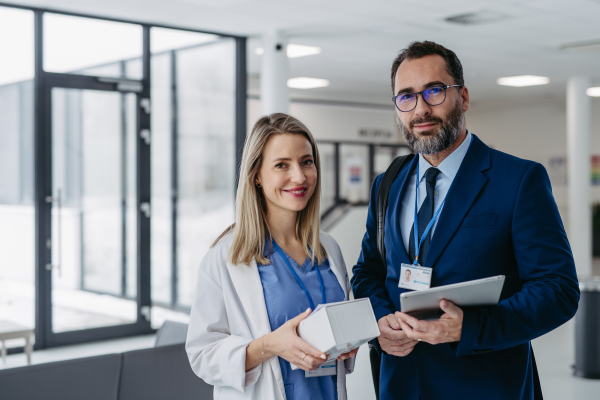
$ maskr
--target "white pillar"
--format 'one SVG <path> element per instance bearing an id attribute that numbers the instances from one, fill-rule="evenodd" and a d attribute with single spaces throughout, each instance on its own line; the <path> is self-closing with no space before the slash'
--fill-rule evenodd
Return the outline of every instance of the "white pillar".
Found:
<path id="1" fill-rule="evenodd" d="M 578 276 L 590 276 L 592 272 L 592 228 L 590 190 L 591 171 L 590 162 L 590 137 L 591 101 L 585 90 L 590 87 L 590 78 L 574 77 L 569 79 L 567 87 L 567 143 L 568 171 L 569 241 L 573 252 Z"/>
<path id="2" fill-rule="evenodd" d="M 263 35 L 263 44 L 264 52 L 262 58 L 262 63 L 260 80 L 261 88 L 261 109 L 263 115 L 279 112 L 289 113 L 289 90 L 287 86 L 288 74 L 288 60 L 286 52 L 287 46 L 287 40 L 280 32 L 272 31 Z"/>

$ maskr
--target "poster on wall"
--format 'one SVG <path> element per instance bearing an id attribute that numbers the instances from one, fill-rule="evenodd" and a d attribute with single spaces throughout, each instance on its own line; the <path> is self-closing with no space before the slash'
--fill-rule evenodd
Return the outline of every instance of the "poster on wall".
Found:
<path id="1" fill-rule="evenodd" d="M 600 185 L 600 155 L 592 155 L 591 158 L 591 185 Z"/>
<path id="2" fill-rule="evenodd" d="M 357 158 L 348 158 L 346 161 L 347 174 L 348 178 L 348 182 L 347 182 L 349 186 L 360 187 L 363 183 L 363 178 L 364 164 L 361 158 L 355 157 Z"/>
<path id="3" fill-rule="evenodd" d="M 553 186 L 564 186 L 568 184 L 568 163 L 566 157 L 551 157 L 549 160 L 549 164 L 548 173 Z M 600 155 L 591 155 L 590 162 L 590 185 L 596 186 L 600 186 Z"/>

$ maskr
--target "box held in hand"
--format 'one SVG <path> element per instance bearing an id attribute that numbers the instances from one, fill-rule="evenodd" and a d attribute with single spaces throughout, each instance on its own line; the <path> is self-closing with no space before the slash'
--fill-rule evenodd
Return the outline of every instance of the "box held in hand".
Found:
<path id="1" fill-rule="evenodd" d="M 311 314 L 298 325 L 298 335 L 309 344 L 318 350 L 328 354 L 330 360 L 344 354 L 375 338 L 380 334 L 375 316 L 369 298 L 355 300 L 319 305 Z"/>

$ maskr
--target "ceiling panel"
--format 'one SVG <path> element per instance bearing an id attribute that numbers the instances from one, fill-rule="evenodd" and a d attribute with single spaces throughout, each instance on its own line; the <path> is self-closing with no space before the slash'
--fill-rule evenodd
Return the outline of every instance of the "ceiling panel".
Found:
<path id="1" fill-rule="evenodd" d="M 566 80 L 573 75 L 586 75 L 600 81 L 600 52 L 582 52 L 559 50 L 561 44 L 600 38 L 598 19 L 600 15 L 600 0 L 429 0 L 425 2 L 398 0 L 285 0 L 106 0 L 102 2 L 87 0 L 30 0 L 22 3 L 44 7 L 221 32 L 250 36 L 248 61 L 252 90 L 257 90 L 261 59 L 252 51 L 261 44 L 260 35 L 268 30 L 280 30 L 289 36 L 289 42 L 322 47 L 322 54 L 290 60 L 290 75 L 323 78 L 331 80 L 331 87 L 304 91 L 292 90 L 294 96 L 388 102 L 390 66 L 398 51 L 414 40 L 434 40 L 454 50 L 462 60 L 470 90 L 479 99 L 503 99 L 554 96 L 564 98 Z M 524 90 L 496 86 L 497 77 L 517 74 L 547 75 L 552 79 L 550 85 Z M 445 18 L 461 14 L 482 12 L 499 14 L 506 18 L 481 24 L 461 25 L 448 22 Z"/>

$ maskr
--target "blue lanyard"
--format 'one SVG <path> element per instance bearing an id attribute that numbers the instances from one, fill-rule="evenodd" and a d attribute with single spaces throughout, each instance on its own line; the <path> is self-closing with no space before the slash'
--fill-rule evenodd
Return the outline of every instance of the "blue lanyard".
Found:
<path id="1" fill-rule="evenodd" d="M 420 248 L 432 227 L 439 216 L 447 197 L 447 193 L 443 200 L 438 209 L 426 227 L 424 232 L 419 242 L 418 235 L 418 222 L 417 224 L 418 216 L 418 197 L 419 175 L 419 160 L 417 160 L 416 183 L 415 205 L 414 228 L 413 226 L 415 245 L 415 259 L 412 265 L 419 265 L 418 259 Z M 466 152 L 468 151 L 473 140 L 472 137 Z M 448 192 L 450 191 L 449 187 Z"/>
<path id="2" fill-rule="evenodd" d="M 304 292 L 309 302 L 312 311 L 315 311 L 315 306 L 311 297 L 307 289 L 297 274 L 294 270 L 282 249 L 278 246 L 274 240 L 272 240 L 273 245 L 274 245 L 276 250 L 287 266 L 291 272 L 299 286 Z M 319 270 L 318 266 L 313 263 L 320 284 L 320 288 L 322 297 L 322 304 L 326 304 L 326 298 L 325 289 L 321 274 Z"/>

